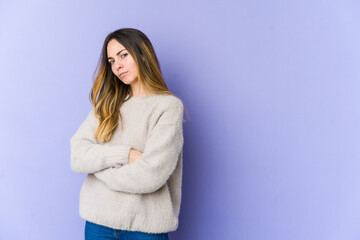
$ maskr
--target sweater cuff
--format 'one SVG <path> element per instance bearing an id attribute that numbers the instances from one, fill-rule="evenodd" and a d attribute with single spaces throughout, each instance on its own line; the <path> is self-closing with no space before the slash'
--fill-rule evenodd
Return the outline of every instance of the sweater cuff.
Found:
<path id="1" fill-rule="evenodd" d="M 124 165 L 128 163 L 128 159 L 131 147 L 132 146 L 122 145 L 112 145 L 114 146 L 109 146 L 107 153 L 107 163 L 111 166 L 118 164 L 120 164 Z"/>

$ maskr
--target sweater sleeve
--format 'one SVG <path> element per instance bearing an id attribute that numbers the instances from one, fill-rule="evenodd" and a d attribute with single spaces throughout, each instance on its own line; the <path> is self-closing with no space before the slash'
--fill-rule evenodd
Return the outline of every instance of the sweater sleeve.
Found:
<path id="1" fill-rule="evenodd" d="M 131 146 L 125 145 L 111 145 L 107 143 L 98 143 L 96 139 L 93 135 L 98 125 L 98 120 L 94 113 L 94 108 L 88 114 L 85 120 L 70 140 L 71 156 L 71 167 L 73 171 L 80 173 L 92 173 L 111 167 L 115 166 L 119 166 L 123 164 L 127 164 L 130 150 Z"/>
<path id="2" fill-rule="evenodd" d="M 142 158 L 138 159 L 133 164 L 128 164 L 120 168 L 111 168 L 105 169 L 94 174 L 97 178 L 106 184 L 112 191 L 119 191 L 136 194 L 141 194 L 155 192 L 165 184 L 175 169 L 183 147 L 182 113 L 182 107 L 174 111 L 178 112 L 177 121 L 170 124 L 163 124 L 164 120 L 159 120 L 158 124 L 153 128 L 145 146 Z M 166 119 L 166 113 L 162 119 Z"/>

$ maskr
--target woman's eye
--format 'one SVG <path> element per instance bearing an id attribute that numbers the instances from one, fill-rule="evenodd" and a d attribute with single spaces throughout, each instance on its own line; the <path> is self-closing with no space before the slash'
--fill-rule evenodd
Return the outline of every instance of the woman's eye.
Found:
<path id="1" fill-rule="evenodd" d="M 129 54 L 125 53 L 121 55 L 121 58 L 123 58 L 127 56 Z M 109 61 L 109 63 L 111 66 L 114 62 L 115 61 Z"/>

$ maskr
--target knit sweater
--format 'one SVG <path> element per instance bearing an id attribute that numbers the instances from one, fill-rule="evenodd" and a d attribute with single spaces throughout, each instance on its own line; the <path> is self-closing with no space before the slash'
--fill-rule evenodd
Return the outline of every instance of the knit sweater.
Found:
<path id="1" fill-rule="evenodd" d="M 71 150 L 71 167 L 73 171 L 80 173 L 87 173 L 79 194 L 79 213 L 80 217 L 91 222 L 116 229 L 132 231 L 140 231 L 150 233 L 163 233 L 177 230 L 181 199 L 182 173 L 183 138 L 183 104 L 179 97 L 171 95 L 163 95 L 157 94 L 145 97 L 132 97 L 122 105 L 120 109 L 123 123 L 123 130 L 120 121 L 109 142 L 101 143 L 96 140 L 93 135 L 99 123 L 92 108 L 84 121 L 70 140 Z M 129 164 L 128 158 L 131 147 L 143 153 L 142 157 Z"/>

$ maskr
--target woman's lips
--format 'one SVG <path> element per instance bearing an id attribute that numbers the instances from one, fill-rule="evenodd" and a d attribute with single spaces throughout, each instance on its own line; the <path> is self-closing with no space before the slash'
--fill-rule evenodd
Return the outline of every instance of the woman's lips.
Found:
<path id="1" fill-rule="evenodd" d="M 125 73 L 122 73 L 118 76 L 120 77 L 126 74 L 128 72 L 123 72 Z"/>

